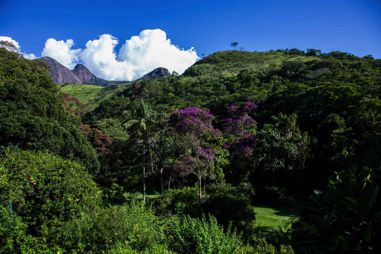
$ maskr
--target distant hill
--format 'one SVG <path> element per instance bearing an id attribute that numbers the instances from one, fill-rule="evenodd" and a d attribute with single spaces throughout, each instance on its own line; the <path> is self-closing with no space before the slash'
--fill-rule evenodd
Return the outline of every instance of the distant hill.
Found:
<path id="1" fill-rule="evenodd" d="M 184 74 L 176 77 L 172 75 L 159 79 L 153 77 L 158 75 L 152 75 L 147 79 L 143 78 L 128 83 L 129 85 L 110 88 L 93 89 L 91 86 L 75 87 L 75 85 L 61 88 L 64 93 L 78 99 L 80 104 L 68 103 L 70 107 L 83 113 L 95 110 L 92 114 L 93 116 L 106 112 L 110 115 L 119 114 L 128 102 L 140 96 L 144 97 L 149 102 L 167 107 L 171 110 L 178 105 L 186 106 L 195 105 L 206 107 L 218 107 L 219 103 L 235 100 L 242 97 L 261 102 L 287 84 L 308 83 L 312 82 L 311 86 L 316 86 L 316 81 L 333 83 L 336 87 L 338 83 L 347 82 L 353 83 L 355 78 L 361 77 L 366 78 L 367 66 L 372 70 L 368 75 L 378 71 L 381 60 L 375 60 L 357 57 L 346 53 L 336 51 L 325 54 L 316 54 L 295 50 L 277 50 L 266 52 L 229 51 L 216 52 L 202 59 L 186 70 Z M 160 72 L 165 70 L 157 69 L 150 73 Z M 353 78 L 347 73 L 353 70 Z M 361 71 L 358 65 L 366 69 Z"/>
<path id="2" fill-rule="evenodd" d="M 54 59 L 49 57 L 43 57 L 37 60 L 44 63 L 49 67 L 50 71 L 50 75 L 54 82 L 58 84 L 91 84 L 95 85 L 106 86 L 115 85 L 124 82 L 116 81 L 108 81 L 97 77 L 87 69 L 88 68 L 81 64 L 76 65 L 74 69 L 71 70 L 64 66 Z"/>
<path id="3" fill-rule="evenodd" d="M 63 92 L 66 105 L 70 108 L 80 113 L 85 113 L 89 112 L 93 110 L 97 107 L 104 101 L 108 99 L 112 96 L 122 91 L 127 88 L 127 86 L 159 78 L 163 78 L 171 76 L 170 72 L 164 68 L 157 68 L 145 75 L 140 79 L 135 81 L 129 82 L 125 82 L 115 85 L 107 87 L 103 87 L 98 85 L 93 85 L 95 81 L 94 78 L 85 66 L 79 64 L 74 68 L 73 72 L 79 76 L 83 77 L 82 83 L 78 84 L 78 83 L 65 84 L 61 86 L 61 91 Z"/>
<path id="4" fill-rule="evenodd" d="M 86 84 L 102 86 L 110 86 L 127 83 L 129 81 L 110 81 L 102 79 L 94 75 L 85 65 L 81 64 L 77 64 L 73 70 L 69 69 L 54 59 L 49 57 L 43 57 L 37 60 L 44 63 L 48 66 L 50 71 L 50 75 L 54 82 L 61 85 L 68 84 Z M 169 71 L 165 68 L 159 67 L 144 75 L 141 79 L 146 80 L 155 78 L 166 77 L 171 75 Z"/>
<path id="5" fill-rule="evenodd" d="M 214 53 L 202 59 L 186 70 L 183 76 L 191 77 L 209 75 L 215 75 L 232 76 L 237 75 L 241 70 L 256 71 L 274 66 L 279 66 L 286 61 L 299 61 L 303 62 L 317 59 L 319 57 L 299 54 L 287 54 L 283 51 L 254 52 L 233 50 L 235 51 L 223 51 Z"/>
<path id="6" fill-rule="evenodd" d="M 213 94 L 205 95 L 205 90 L 210 82 L 203 78 L 224 78 L 237 76 L 242 71 L 258 71 L 268 69 L 272 69 L 277 66 L 279 67 L 284 63 L 289 61 L 294 62 L 306 62 L 320 59 L 316 56 L 296 55 L 291 55 L 281 51 L 261 52 L 256 52 L 238 51 L 234 51 L 223 51 L 212 54 L 199 61 L 185 71 L 185 73 L 177 77 L 173 77 L 175 81 L 185 85 L 182 89 L 186 88 L 192 90 L 198 87 L 198 80 L 205 85 L 196 96 L 195 100 L 207 100 Z M 63 86 L 61 90 L 68 95 L 78 99 L 78 102 L 71 101 L 69 97 L 66 100 L 68 105 L 73 109 L 82 113 L 86 113 L 93 110 L 98 106 L 112 97 L 111 95 L 116 95 L 125 89 L 131 89 L 133 94 L 140 89 L 135 89 L 147 83 L 158 83 L 159 90 L 153 89 L 152 93 L 149 97 L 157 97 L 157 94 L 166 83 L 170 82 L 171 73 L 166 68 L 156 68 L 138 80 L 129 82 L 129 86 L 121 86 L 110 88 L 96 88 L 92 86 L 84 85 L 80 86 L 76 85 L 71 85 Z M 222 87 L 213 85 L 212 93 L 217 92 L 217 89 L 222 89 Z M 168 79 L 158 79 L 156 78 L 170 78 Z"/>

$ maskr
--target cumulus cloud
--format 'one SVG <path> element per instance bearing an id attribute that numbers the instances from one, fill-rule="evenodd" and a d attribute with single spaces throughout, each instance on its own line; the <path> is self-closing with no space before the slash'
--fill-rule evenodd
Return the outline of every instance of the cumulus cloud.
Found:
<path id="1" fill-rule="evenodd" d="M 6 42 L 0 44 L 0 47 L 6 48 L 7 50 L 21 54 L 26 58 L 29 59 L 35 59 L 36 57 L 34 54 L 30 53 L 25 53 L 21 52 L 21 48 L 18 42 L 12 38 L 8 36 L 0 36 L 0 42 Z"/>
<path id="2" fill-rule="evenodd" d="M 23 53 L 24 58 L 31 60 L 32 60 L 37 58 L 35 54 L 31 53 Z"/>
<path id="3" fill-rule="evenodd" d="M 170 71 L 175 71 L 180 74 L 184 72 L 190 66 L 195 63 L 198 58 L 196 51 L 192 48 L 185 50 L 173 45 L 170 39 L 168 39 L 166 33 L 158 28 L 153 30 L 144 30 L 138 36 L 133 36 L 124 43 L 117 53 L 115 48 L 119 43 L 118 39 L 108 34 L 103 34 L 97 39 L 88 41 L 84 49 L 72 49 L 74 43 L 71 39 L 64 41 L 58 41 L 52 38 L 46 41 L 42 54 L 44 56 L 50 56 L 69 68 L 73 68 L 78 63 L 84 63 L 96 76 L 109 80 L 133 80 L 138 78 L 152 70 L 158 67 L 162 67 L 166 68 Z"/>
<path id="4" fill-rule="evenodd" d="M 108 80 L 131 80 L 135 77 L 132 68 L 132 67 L 128 61 L 119 61 L 116 54 L 115 50 L 115 46 L 118 44 L 118 40 L 114 37 L 108 34 L 102 34 L 98 40 L 92 40 L 88 41 L 85 48 L 82 52 L 80 57 L 82 61 L 95 75 Z"/>
<path id="5" fill-rule="evenodd" d="M 5 45 L 1 45 L 1 47 L 3 47 L 11 51 L 20 52 L 20 47 L 19 43 L 10 37 L 6 36 L 0 36 L 0 41 L 3 42 L 7 42 L 13 45 L 14 47 L 15 48 Z"/>
<path id="6" fill-rule="evenodd" d="M 158 28 L 154 30 L 145 30 L 140 33 L 139 36 L 134 36 L 127 40 L 120 50 L 118 56 L 119 60 L 130 64 L 135 78 L 140 76 L 158 67 L 163 67 L 181 74 L 189 67 L 197 61 L 198 57 L 196 52 L 193 48 L 186 50 L 180 49 L 176 46 L 172 44 L 170 39 L 168 39 L 166 33 Z"/>
<path id="7" fill-rule="evenodd" d="M 50 38 L 45 42 L 45 46 L 41 54 L 43 56 L 48 56 L 55 59 L 63 65 L 70 69 L 74 68 L 79 59 L 79 55 L 81 51 L 81 49 L 71 49 L 74 44 L 73 40 L 71 39 L 65 40 L 67 41 L 59 40 L 59 41 L 53 38 Z"/>

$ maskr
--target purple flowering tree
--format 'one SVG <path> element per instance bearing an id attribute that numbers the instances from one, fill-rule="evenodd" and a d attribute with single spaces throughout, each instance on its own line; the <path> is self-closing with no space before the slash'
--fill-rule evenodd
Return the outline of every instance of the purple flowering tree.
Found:
<path id="1" fill-rule="evenodd" d="M 212 123 L 214 117 L 209 111 L 196 107 L 189 107 L 177 110 L 172 113 L 169 120 L 169 125 L 174 128 L 177 133 L 191 133 L 199 137 L 212 134 L 216 131 L 213 126 Z"/>
<path id="2" fill-rule="evenodd" d="M 240 105 L 232 104 L 227 107 L 227 117 L 223 119 L 223 131 L 228 140 L 226 147 L 230 148 L 236 153 L 241 155 L 246 158 L 248 158 L 252 156 L 255 140 L 256 126 L 256 122 L 250 114 L 258 107 L 253 101 L 247 101 Z"/>
<path id="3" fill-rule="evenodd" d="M 207 177 L 212 177 L 215 166 L 216 155 L 210 140 L 222 135 L 218 130 L 214 128 L 212 122 L 214 117 L 209 111 L 196 107 L 187 107 L 189 108 L 179 109 L 172 113 L 169 120 L 169 124 L 176 136 L 177 143 L 179 147 L 179 155 L 173 168 L 175 172 L 182 176 L 186 176 L 192 174 L 197 177 L 199 185 L 199 194 L 200 202 L 202 202 L 205 191 L 205 181 Z"/>
<path id="4" fill-rule="evenodd" d="M 256 122 L 252 116 L 257 107 L 255 103 L 251 101 L 249 101 L 239 104 L 232 104 L 228 105 L 226 109 L 227 115 L 222 121 L 223 127 L 223 133 L 227 141 L 224 146 L 230 151 L 231 159 L 236 169 L 241 168 L 242 171 L 245 171 L 253 154 L 256 141 L 255 135 L 256 133 Z"/>

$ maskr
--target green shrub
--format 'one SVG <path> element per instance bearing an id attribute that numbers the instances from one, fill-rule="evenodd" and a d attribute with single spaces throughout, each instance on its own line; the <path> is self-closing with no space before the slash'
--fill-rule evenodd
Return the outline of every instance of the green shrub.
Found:
<path id="1" fill-rule="evenodd" d="M 44 245 L 48 246 L 55 241 L 55 235 L 65 223 L 76 217 L 82 212 L 87 212 L 96 208 L 100 200 L 99 191 L 91 177 L 81 165 L 75 162 L 64 160 L 56 156 L 40 152 L 33 152 L 14 149 L 6 149 L 0 160 L 0 201 L 1 213 L 0 248 L 8 248 L 12 245 L 15 250 L 34 248 L 38 245 Z M 33 253 L 31 250 L 26 253 Z"/>
<path id="2" fill-rule="evenodd" d="M 154 204 L 159 214 L 167 214 L 188 215 L 192 217 L 201 217 L 202 213 L 201 205 L 198 196 L 198 189 L 191 187 L 186 187 L 182 189 L 173 189 L 165 192 Z"/>
<path id="3" fill-rule="evenodd" d="M 204 216 L 201 220 L 189 217 L 185 217 L 179 220 L 174 220 L 167 230 L 167 232 L 170 249 L 179 253 L 192 253 L 203 254 L 222 253 L 227 254 L 232 253 L 242 253 L 243 245 L 239 237 L 235 233 L 228 230 L 224 233 L 223 227 L 219 225 L 214 217 L 209 217 L 208 221 Z"/>
<path id="4" fill-rule="evenodd" d="M 266 240 L 265 238 L 262 238 L 258 237 L 260 238 L 255 238 L 253 243 L 253 252 L 251 253 L 260 254 L 293 254 L 295 253 L 293 249 L 290 245 L 286 245 L 282 244 L 277 248 Z"/>
<path id="5" fill-rule="evenodd" d="M 141 252 L 142 251 L 137 251 L 132 249 L 128 244 L 119 244 L 114 247 L 115 248 L 109 249 L 111 250 L 106 253 L 111 254 L 175 254 L 175 252 L 172 252 L 168 250 L 166 246 L 162 245 L 158 245 L 150 246 L 145 250 Z"/>
<path id="6" fill-rule="evenodd" d="M 243 232 L 248 233 L 253 229 L 255 221 L 255 217 L 254 208 L 250 202 L 251 193 L 250 192 L 250 188 L 240 187 L 234 187 L 230 185 L 226 184 L 220 184 L 208 189 L 208 196 L 203 206 L 203 210 L 205 214 L 210 214 L 214 216 L 219 223 L 227 227 L 231 224 L 234 227 Z"/>
<path id="7" fill-rule="evenodd" d="M 106 134 L 114 140 L 117 141 L 126 141 L 130 138 L 129 137 L 122 125 L 122 123 L 120 120 L 113 118 L 107 118 L 96 121 L 93 125 L 100 129 Z"/>
<path id="8" fill-rule="evenodd" d="M 145 208 L 143 204 L 133 203 L 127 206 L 114 206 L 84 214 L 79 218 L 72 221 L 63 228 L 60 233 L 60 242 L 63 243 L 63 248 L 71 252 L 90 253 L 98 253 L 104 251 L 114 251 L 111 253 L 115 253 L 120 249 L 126 249 L 125 252 L 128 253 L 143 252 L 148 250 L 157 248 L 165 243 L 165 236 L 163 233 L 163 228 L 162 221 L 151 212 Z M 132 252 L 128 252 L 129 248 Z"/>
<path id="9" fill-rule="evenodd" d="M 8 207 L 0 207 L 0 253 L 10 253 L 15 250 L 17 245 L 25 238 L 25 233 L 27 226 L 26 224 L 22 222 L 21 218 L 16 216 L 12 216 L 11 212 Z M 0 168 L 0 172 L 1 171 L 5 170 Z"/>

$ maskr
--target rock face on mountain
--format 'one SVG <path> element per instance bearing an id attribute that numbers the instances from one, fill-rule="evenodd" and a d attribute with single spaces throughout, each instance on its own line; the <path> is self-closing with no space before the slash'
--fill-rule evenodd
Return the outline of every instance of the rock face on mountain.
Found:
<path id="1" fill-rule="evenodd" d="M 82 83 L 89 84 L 95 84 L 97 81 L 97 77 L 92 73 L 82 64 L 77 64 L 73 70 L 72 72 L 80 79 Z"/>
<path id="2" fill-rule="evenodd" d="M 168 69 L 161 67 L 160 67 L 153 70 L 142 77 L 141 79 L 145 80 L 148 79 L 164 77 L 170 76 L 171 74 L 168 70 Z"/>
<path id="3" fill-rule="evenodd" d="M 123 83 L 127 83 L 127 81 L 109 81 L 96 77 L 87 67 L 82 64 L 77 64 L 73 70 L 69 69 L 52 58 L 48 57 L 42 57 L 36 61 L 40 61 L 46 64 L 49 68 L 51 77 L 55 83 L 60 84 L 91 84 L 103 86 L 109 86 Z M 142 77 L 141 80 L 146 80 L 156 78 L 166 77 L 171 75 L 169 71 L 165 68 L 159 67 L 150 72 Z"/>
<path id="4" fill-rule="evenodd" d="M 55 60 L 49 57 L 44 57 L 40 59 L 39 60 L 43 62 L 49 67 L 50 71 L 50 75 L 55 83 L 60 84 L 72 83 L 73 84 L 80 84 L 82 83 L 80 79 L 70 70 Z"/>
<path id="5" fill-rule="evenodd" d="M 81 80 L 82 84 L 92 84 L 104 86 L 107 86 L 117 84 L 122 82 L 116 81 L 108 81 L 97 77 L 92 73 L 88 69 L 87 67 L 82 64 L 77 64 L 72 72 Z"/>
<path id="6" fill-rule="evenodd" d="M 50 74 L 54 82 L 58 84 L 92 84 L 96 85 L 107 86 L 114 85 L 120 83 L 124 83 L 119 81 L 118 82 L 114 81 L 108 81 L 97 77 L 86 68 L 83 64 L 77 64 L 73 70 L 71 70 L 61 64 L 52 58 L 48 57 L 44 57 L 37 60 L 41 61 L 48 66 L 50 70 Z"/>

